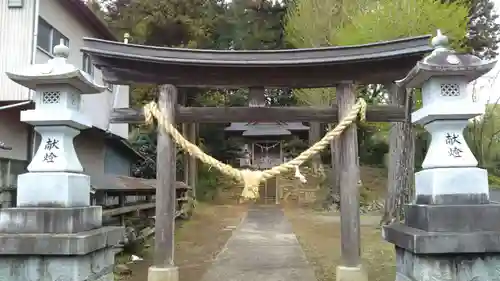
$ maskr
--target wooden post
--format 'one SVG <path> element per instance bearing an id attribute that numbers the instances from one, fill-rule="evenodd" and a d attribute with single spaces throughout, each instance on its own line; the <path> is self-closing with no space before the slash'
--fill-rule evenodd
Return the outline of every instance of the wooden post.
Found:
<path id="1" fill-rule="evenodd" d="M 357 129 L 355 124 L 351 124 L 343 133 L 340 137 L 339 153 L 340 163 L 339 175 L 340 179 L 341 215 L 341 245 L 342 265 L 348 267 L 357 267 L 361 264 L 360 255 L 360 227 L 359 204 L 359 188 L 358 184 L 359 176 L 359 172 L 357 148 L 358 144 L 357 137 Z M 339 109 L 339 117 L 342 118 L 351 110 L 356 101 L 354 89 L 354 85 L 350 83 L 342 83 L 337 88 L 337 102 Z"/>
<path id="2" fill-rule="evenodd" d="M 106 193 L 103 191 L 96 190 L 95 193 L 95 205 L 101 206 L 104 207 L 106 206 Z"/>
<path id="3" fill-rule="evenodd" d="M 280 188 L 279 179 L 280 179 L 279 175 L 277 176 L 276 177 L 276 204 L 279 204 L 281 200 L 282 193 L 282 189 Z M 280 150 L 280 163 L 283 163 L 284 161 L 284 155 L 283 151 L 284 141 L 282 140 L 280 140 L 280 146 L 279 144 Z"/>
<path id="4" fill-rule="evenodd" d="M 189 177 L 188 184 L 192 189 L 192 194 L 194 198 L 196 198 L 196 194 L 197 174 L 197 161 L 196 157 L 192 156 L 188 159 L 189 163 L 188 168 L 189 166 Z M 188 138 L 190 142 L 195 143 L 196 143 L 197 131 L 197 124 L 192 122 L 189 126 Z"/>
<path id="5" fill-rule="evenodd" d="M 119 205 L 122 209 L 125 205 L 125 197 L 126 197 L 124 193 L 120 193 L 118 197 Z M 121 214 L 120 217 L 120 224 L 121 226 L 125 226 L 125 214 Z"/>
<path id="6" fill-rule="evenodd" d="M 160 268 L 174 267 L 174 233 L 176 193 L 175 187 L 176 165 L 176 149 L 175 144 L 167 132 L 162 128 L 158 128 L 157 151 L 157 173 L 156 198 L 155 202 L 156 210 L 154 260 L 154 266 Z M 160 85 L 159 92 L 158 105 L 167 122 L 171 123 L 175 122 L 175 109 L 177 101 L 177 90 L 175 86 L 171 85 Z"/>

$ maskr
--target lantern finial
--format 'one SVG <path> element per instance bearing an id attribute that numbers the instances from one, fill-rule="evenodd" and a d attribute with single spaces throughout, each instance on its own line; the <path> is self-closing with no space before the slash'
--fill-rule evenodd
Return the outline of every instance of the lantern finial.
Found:
<path id="1" fill-rule="evenodd" d="M 440 29 L 437 29 L 437 33 L 435 37 L 432 38 L 431 42 L 432 46 L 436 49 L 447 49 L 448 45 L 449 45 L 449 41 L 447 36 L 443 35 Z"/>
<path id="2" fill-rule="evenodd" d="M 69 49 L 64 43 L 64 39 L 60 39 L 60 43 L 53 48 L 53 53 L 55 57 L 68 58 L 69 56 Z"/>
<path id="3" fill-rule="evenodd" d="M 130 34 L 128 33 L 124 33 L 124 43 L 127 44 L 128 44 L 130 36 Z"/>

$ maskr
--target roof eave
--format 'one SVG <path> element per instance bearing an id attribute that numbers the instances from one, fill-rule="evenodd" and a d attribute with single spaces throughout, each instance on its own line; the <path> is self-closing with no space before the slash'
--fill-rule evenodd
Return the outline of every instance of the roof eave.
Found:
<path id="1" fill-rule="evenodd" d="M 197 50 L 134 45 L 95 39 L 84 38 L 85 46 L 82 50 L 90 55 L 94 64 L 102 71 L 105 81 L 115 84 L 150 83 L 157 84 L 173 84 L 180 87 L 235 88 L 261 86 L 272 88 L 288 87 L 299 88 L 333 87 L 343 81 L 355 81 L 361 83 L 388 83 L 398 79 L 419 61 L 424 55 L 432 50 L 428 43 L 428 36 L 357 46 L 261 51 Z"/>
<path id="2" fill-rule="evenodd" d="M 268 66 L 272 67 L 283 66 L 310 65 L 372 60 L 395 57 L 401 57 L 416 54 L 424 54 L 433 50 L 428 44 L 429 36 L 419 36 L 421 37 L 408 38 L 391 41 L 380 42 L 369 44 L 351 46 L 298 49 L 251 51 L 212 50 L 171 48 L 131 44 L 127 44 L 120 42 L 102 40 L 91 38 L 84 38 L 84 46 L 81 50 L 89 54 L 96 60 L 106 61 L 105 58 L 165 64 L 213 67 L 243 67 Z"/>
<path id="3" fill-rule="evenodd" d="M 478 78 L 487 73 L 493 69 L 497 62 L 498 61 L 491 61 L 483 64 L 477 65 L 449 67 L 443 67 L 435 65 L 428 65 L 422 62 L 418 62 L 416 66 L 402 79 L 395 82 L 397 86 L 401 87 L 412 88 L 417 88 L 421 86 L 426 81 L 432 77 L 445 76 L 462 76 L 466 77 L 466 82 L 470 82 Z"/>

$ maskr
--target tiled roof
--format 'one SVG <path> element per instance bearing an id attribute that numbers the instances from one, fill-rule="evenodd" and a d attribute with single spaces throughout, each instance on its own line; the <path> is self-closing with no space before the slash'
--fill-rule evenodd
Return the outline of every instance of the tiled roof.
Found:
<path id="1" fill-rule="evenodd" d="M 92 175 L 91 180 L 91 184 L 93 189 L 97 191 L 103 190 L 104 191 L 155 191 L 157 179 L 145 179 L 125 176 L 108 174 L 100 176 Z M 182 182 L 177 182 L 176 188 L 189 188 L 186 184 Z"/>

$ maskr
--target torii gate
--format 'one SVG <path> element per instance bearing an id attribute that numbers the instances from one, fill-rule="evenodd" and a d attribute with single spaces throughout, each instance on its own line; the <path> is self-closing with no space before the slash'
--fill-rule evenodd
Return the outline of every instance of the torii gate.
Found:
<path id="1" fill-rule="evenodd" d="M 406 73 L 431 49 L 428 45 L 429 35 L 358 46 L 287 50 L 257 51 L 224 51 L 153 47 L 85 38 L 83 51 L 90 55 L 95 66 L 102 70 L 105 80 L 114 84 L 151 83 L 160 85 L 158 101 L 160 110 L 168 123 L 225 122 L 307 121 L 336 122 L 346 116 L 355 102 L 354 83 L 367 83 L 391 84 Z M 242 87 L 290 87 L 294 88 L 337 87 L 337 103 L 332 107 L 287 107 L 191 108 L 177 106 L 177 87 L 235 88 Z M 156 204 L 156 224 L 154 266 L 150 268 L 148 280 L 178 280 L 178 274 L 174 262 L 174 207 L 175 157 L 175 144 L 164 130 L 160 130 L 158 140 L 158 162 Z M 360 277 L 364 276 L 359 269 L 360 263 L 359 193 L 358 188 L 359 170 L 356 125 L 348 127 L 339 140 L 340 160 L 340 171 L 342 243 L 342 265 L 339 269 L 339 275 L 343 270 L 360 272 Z M 408 122 L 409 118 L 403 107 L 398 105 L 378 106 L 367 107 L 366 117 L 369 122 Z M 144 121 L 143 110 L 127 109 L 117 109 L 112 115 L 112 123 L 135 123 Z"/>

